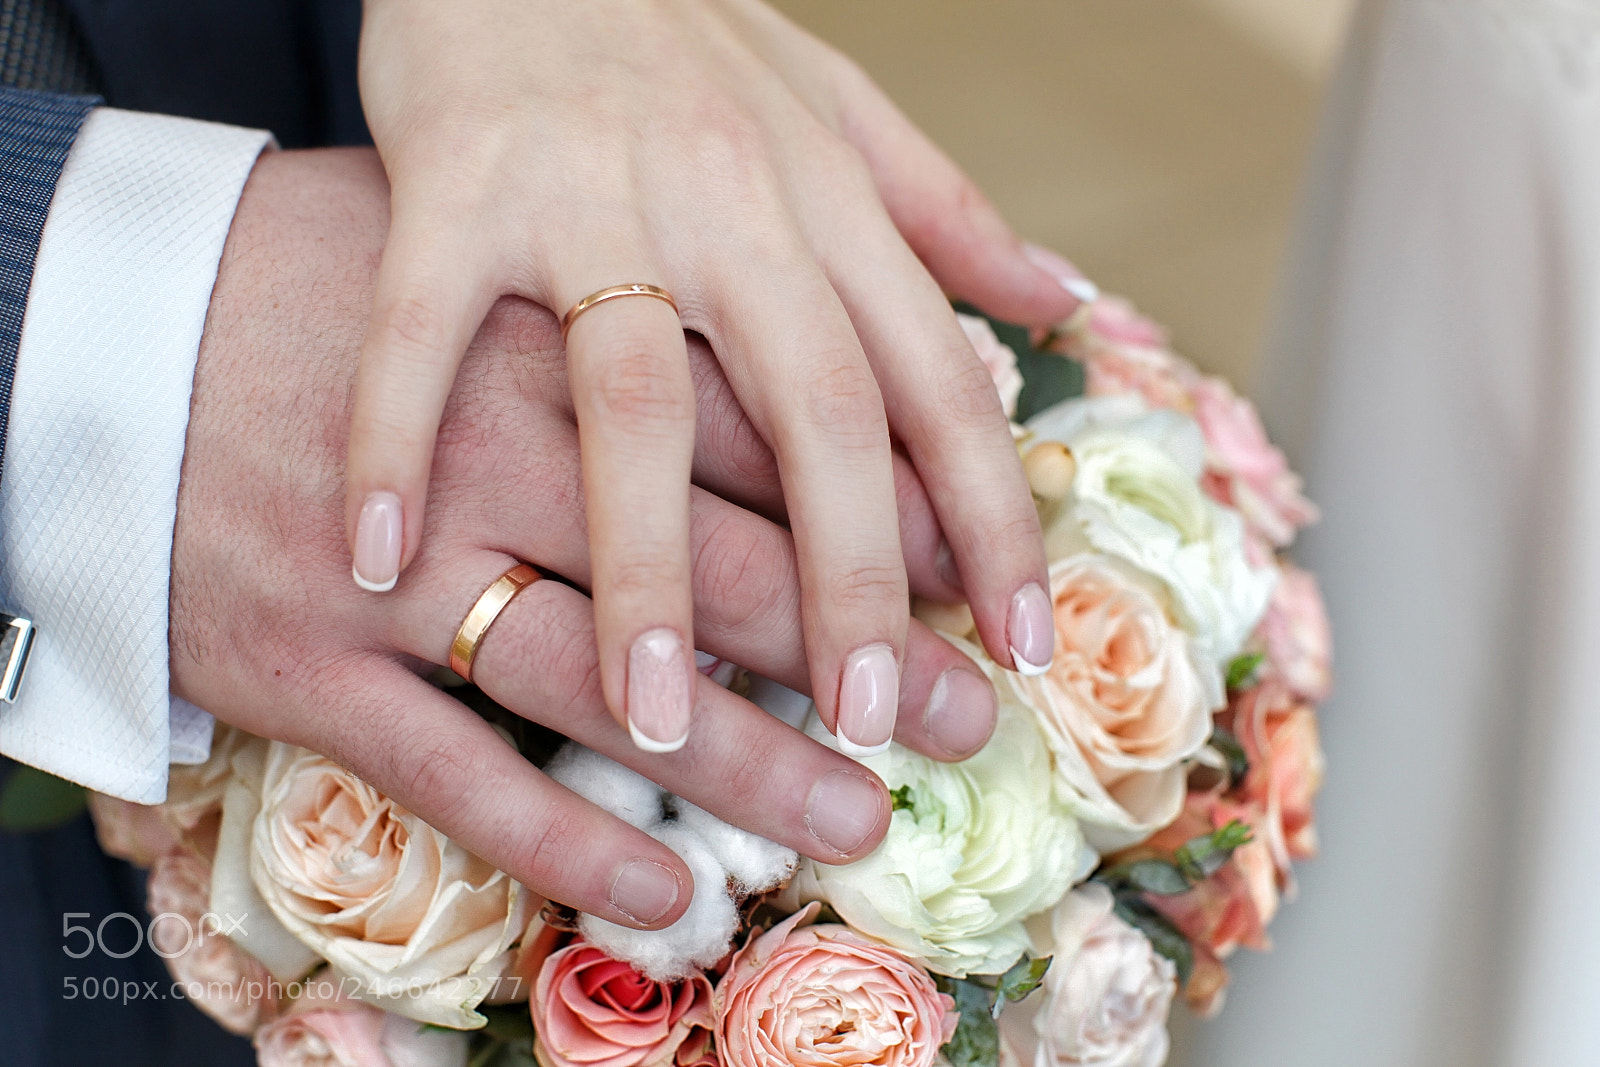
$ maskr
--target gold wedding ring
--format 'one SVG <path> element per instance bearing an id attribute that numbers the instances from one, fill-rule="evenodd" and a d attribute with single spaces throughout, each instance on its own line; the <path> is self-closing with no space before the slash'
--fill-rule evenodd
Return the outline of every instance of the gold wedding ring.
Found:
<path id="1" fill-rule="evenodd" d="M 480 596 L 458 629 L 450 649 L 449 666 L 452 671 L 466 681 L 471 682 L 473 665 L 481 641 L 496 618 L 511 600 L 523 589 L 537 581 L 542 577 L 535 568 L 527 564 L 519 564 L 503 574 Z"/>
<path id="2" fill-rule="evenodd" d="M 648 284 L 636 283 L 605 288 L 582 299 L 566 312 L 561 322 L 562 338 L 564 343 L 572 325 L 582 314 L 601 303 L 617 298 L 635 296 L 644 296 L 664 301 L 672 307 L 675 314 L 679 311 L 673 296 L 665 289 Z"/>

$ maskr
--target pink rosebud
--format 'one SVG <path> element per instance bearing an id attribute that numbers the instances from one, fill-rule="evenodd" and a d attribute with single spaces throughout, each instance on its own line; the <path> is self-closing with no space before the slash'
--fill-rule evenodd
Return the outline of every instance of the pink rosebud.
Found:
<path id="1" fill-rule="evenodd" d="M 1258 637 L 1265 646 L 1267 674 L 1281 681 L 1301 699 L 1314 703 L 1325 701 L 1331 689 L 1331 630 L 1317 582 L 1314 575 L 1284 563 L 1268 608 L 1258 629 Z"/>
<path id="2" fill-rule="evenodd" d="M 1007 418 L 1015 416 L 1017 404 L 1024 382 L 1018 367 L 1015 352 L 999 340 L 986 320 L 975 316 L 957 315 L 958 320 L 977 354 L 991 375 Z"/>
<path id="3" fill-rule="evenodd" d="M 1254 405 L 1235 394 L 1231 386 L 1222 378 L 1204 377 L 1192 385 L 1193 413 L 1201 428 L 1207 447 L 1207 491 L 1217 500 L 1238 510 L 1252 530 L 1280 549 L 1291 543 L 1298 529 L 1315 521 L 1319 512 L 1301 493 L 1302 480 L 1291 470 L 1282 452 L 1269 441 Z"/>
<path id="4" fill-rule="evenodd" d="M 939 992 L 925 970 L 901 953 L 868 940 L 841 924 L 809 925 L 819 908 L 814 903 L 764 933 L 756 933 L 736 955 L 716 991 L 717 1047 L 725 1067 L 931 1067 L 959 1021 L 951 998 Z"/>
<path id="5" fill-rule="evenodd" d="M 702 974 L 676 982 L 656 982 L 590 944 L 578 941 L 550 955 L 541 967 L 530 1002 L 540 1061 L 546 1067 L 689 1067 L 716 1063 L 708 1048 L 712 1021 L 710 983 Z"/>

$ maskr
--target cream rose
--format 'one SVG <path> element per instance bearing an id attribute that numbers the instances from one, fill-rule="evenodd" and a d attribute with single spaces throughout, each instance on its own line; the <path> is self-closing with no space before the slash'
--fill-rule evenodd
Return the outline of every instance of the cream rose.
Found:
<path id="1" fill-rule="evenodd" d="M 1276 567 L 1253 567 L 1246 556 L 1244 526 L 1238 514 L 1207 497 L 1200 485 L 1206 447 L 1197 425 L 1188 416 L 1169 410 L 1148 411 L 1137 396 L 1069 400 L 1031 419 L 1027 428 L 1040 438 L 1061 441 L 1071 449 L 1078 466 L 1072 494 L 1048 519 L 1046 539 L 1052 558 L 1061 558 L 1089 546 L 1123 559 L 1161 581 L 1170 594 L 1177 617 L 1192 638 L 1198 655 L 1215 667 L 1206 680 L 1212 707 L 1223 703 L 1223 671 L 1263 616 L 1277 577 Z"/>
<path id="2" fill-rule="evenodd" d="M 1211 734 L 1212 722 L 1203 665 L 1195 664 L 1187 635 L 1171 622 L 1161 602 L 1125 563 L 1098 553 L 1081 553 L 1051 565 L 1050 574 L 1057 642 L 1051 669 L 1039 678 L 1008 674 L 1006 681 L 1035 710 L 1055 758 L 1056 773 L 1076 805 L 1090 844 L 1102 853 L 1133 845 L 1173 821 L 1182 809 L 1186 790 L 1185 761 L 1201 749 Z"/>
<path id="3" fill-rule="evenodd" d="M 838 924 L 809 925 L 818 910 L 814 903 L 765 932 L 757 932 L 735 956 L 715 992 L 716 1046 L 724 1067 L 933 1067 L 959 1021 L 951 997 L 939 992 L 926 972 L 903 955 Z"/>
<path id="4" fill-rule="evenodd" d="M 957 976 L 1000 973 L 1016 961 L 1029 944 L 1022 920 L 1053 905 L 1072 884 L 1086 875 L 1097 859 L 1055 783 L 1048 748 L 1030 709 L 1003 700 L 995 733 L 982 752 L 960 763 L 940 763 L 898 745 L 860 762 L 879 775 L 898 799 L 885 838 L 869 857 L 841 867 L 806 861 L 790 890 L 795 900 L 825 900 L 853 927 L 920 960 L 939 973 Z M 814 719 L 808 732 L 824 744 L 833 739 Z"/>
<path id="5" fill-rule="evenodd" d="M 511 880 L 325 757 L 274 741 L 262 764 L 258 808 L 251 819 L 248 848 L 251 883 L 273 917 L 296 939 L 360 985 L 362 998 L 416 1020 L 459 1029 L 481 1026 L 484 1019 L 475 1010 L 513 961 L 512 948 L 527 924 L 532 896 Z M 232 840 L 225 822 L 220 862 Z"/>
<path id="6" fill-rule="evenodd" d="M 1114 914 L 1111 894 L 1103 886 L 1088 884 L 1070 893 L 1049 917 L 1054 961 L 1045 978 L 1042 999 L 1033 1018 L 1037 1043 L 1033 1067 L 1161 1067 L 1170 1048 L 1166 1022 L 1177 988 L 1175 965 L 1155 952 L 1149 940 Z"/>
<path id="7" fill-rule="evenodd" d="M 1018 400 L 1025 383 L 1018 368 L 1016 354 L 1011 348 L 1000 341 L 987 321 L 983 318 L 958 314 L 957 319 L 994 383 L 1001 400 L 1004 411 L 1008 418 L 1015 416 Z"/>
<path id="8" fill-rule="evenodd" d="M 339 978 L 322 971 L 304 982 L 305 993 L 294 1002 L 286 1015 L 257 1032 L 254 1039 L 259 1067 L 465 1067 L 469 1050 L 468 1034 L 431 1029 L 412 1019 L 383 1012 L 370 1004 L 342 995 Z"/>
<path id="9" fill-rule="evenodd" d="M 146 904 L 152 918 L 149 928 L 150 946 L 162 957 L 174 980 L 183 986 L 186 998 L 232 1033 L 247 1035 L 277 1015 L 276 985 L 266 967 L 220 932 L 218 919 L 207 915 L 211 875 L 209 863 L 192 853 L 180 850 L 157 858 L 149 873 Z"/>

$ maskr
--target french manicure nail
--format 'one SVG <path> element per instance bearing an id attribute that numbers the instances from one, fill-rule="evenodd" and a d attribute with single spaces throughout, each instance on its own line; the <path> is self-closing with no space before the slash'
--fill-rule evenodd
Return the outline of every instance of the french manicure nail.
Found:
<path id="1" fill-rule="evenodd" d="M 1048 274 L 1064 289 L 1082 303 L 1089 304 L 1099 299 L 1100 293 L 1098 286 L 1083 275 L 1075 266 L 1055 252 L 1033 244 L 1024 244 L 1023 249 L 1024 255 L 1036 266 Z"/>
<path id="2" fill-rule="evenodd" d="M 609 896 L 610 903 L 620 912 L 637 922 L 647 924 L 655 922 L 670 911 L 680 894 L 679 876 L 672 869 L 653 861 L 640 858 L 631 860 L 618 872 L 611 885 Z"/>
<path id="3" fill-rule="evenodd" d="M 941 675 L 932 692 L 925 710 L 924 723 L 929 736 L 949 754 L 958 758 L 965 758 L 974 754 L 986 743 L 994 728 L 997 712 L 997 697 L 987 679 L 961 668 L 951 668 Z"/>
<path id="4" fill-rule="evenodd" d="M 1055 635 L 1053 614 L 1050 598 L 1038 583 L 1031 583 L 1015 593 L 1008 616 L 1007 637 L 1015 669 L 1024 675 L 1035 676 L 1043 674 L 1049 669 L 1053 656 Z"/>
<path id="5" fill-rule="evenodd" d="M 857 650 L 847 660 L 842 674 L 837 712 L 836 735 L 840 749 L 847 755 L 858 758 L 876 755 L 886 750 L 891 740 L 898 706 L 899 668 L 893 649 L 888 644 L 876 644 Z"/>
<path id="6" fill-rule="evenodd" d="M 842 857 L 852 855 L 874 834 L 884 816 L 880 790 L 867 778 L 860 774 L 841 770 L 831 772 L 818 781 L 811 792 L 804 817 L 806 825 L 815 838 L 828 849 Z"/>
<path id="7" fill-rule="evenodd" d="M 641 634 L 634 642 L 629 655 L 627 686 L 627 710 L 629 731 L 635 745 L 643 751 L 654 753 L 671 753 L 683 747 L 689 734 L 692 693 L 684 642 L 673 629 L 662 627 Z"/>
<path id="8" fill-rule="evenodd" d="M 353 555 L 352 575 L 355 581 L 361 588 L 374 592 L 385 592 L 393 589 L 398 577 L 403 539 L 403 524 L 402 505 L 399 496 L 392 492 L 383 491 L 370 494 L 365 501 L 358 518 Z"/>

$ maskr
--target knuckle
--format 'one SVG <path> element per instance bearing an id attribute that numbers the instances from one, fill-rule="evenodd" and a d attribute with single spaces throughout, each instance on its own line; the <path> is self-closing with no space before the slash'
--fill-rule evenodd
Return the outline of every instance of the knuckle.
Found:
<path id="1" fill-rule="evenodd" d="M 627 558 L 612 561 L 603 575 L 603 580 L 597 579 L 597 596 L 619 598 L 630 603 L 638 603 L 647 599 L 657 600 L 685 587 L 687 582 L 683 564 L 666 555 L 637 551 Z"/>
<path id="2" fill-rule="evenodd" d="M 979 425 L 990 429 L 1003 418 L 1003 411 L 994 379 L 986 367 L 973 356 L 969 346 L 950 361 L 958 368 L 942 378 L 937 395 L 939 408 L 933 413 L 943 424 L 947 424 L 951 415 L 968 425 Z"/>
<path id="3" fill-rule="evenodd" d="M 903 564 L 898 559 L 881 561 L 864 559 L 843 565 L 829 576 L 826 585 L 831 605 L 848 611 L 859 608 L 869 608 L 887 603 L 907 604 L 908 584 Z"/>
<path id="4" fill-rule="evenodd" d="M 671 357 L 652 352 L 640 341 L 625 340 L 620 345 L 621 353 L 608 359 L 595 378 L 590 391 L 594 406 L 605 417 L 626 422 L 630 429 L 639 429 L 646 425 L 669 426 L 676 430 L 693 423 L 694 399 L 692 383 L 684 367 L 675 366 Z"/>
<path id="5" fill-rule="evenodd" d="M 448 329 L 441 302 L 425 291 L 409 291 L 392 300 L 382 312 L 380 336 L 389 343 L 390 353 L 389 358 L 406 361 L 430 361 L 442 352 L 446 343 Z"/>
<path id="6" fill-rule="evenodd" d="M 479 749 L 480 741 L 434 723 L 426 731 L 414 731 L 410 743 L 396 751 L 406 751 L 404 766 L 396 768 L 396 781 L 403 790 L 404 803 L 429 811 L 431 816 L 446 825 L 455 825 L 470 797 L 481 796 L 486 769 Z"/>
<path id="7" fill-rule="evenodd" d="M 880 443 L 886 448 L 888 443 L 888 426 L 881 395 L 869 368 L 858 355 L 853 358 L 823 361 L 819 369 L 805 378 L 798 390 L 799 410 L 810 424 L 829 434 L 863 443 Z"/>
<path id="8" fill-rule="evenodd" d="M 592 835 L 584 833 L 573 804 L 564 797 L 547 802 L 537 818 L 528 820 L 527 840 L 516 850 L 526 874 L 520 879 L 535 887 L 553 889 L 566 884 L 574 872 L 575 857 L 593 855 L 590 847 Z"/>
<path id="9" fill-rule="evenodd" d="M 793 563 L 772 539 L 761 537 L 757 531 L 729 517 L 709 530 L 696 549 L 693 564 L 695 599 L 703 608 L 715 611 L 720 621 L 734 629 L 746 629 L 755 619 L 795 614 Z"/>

